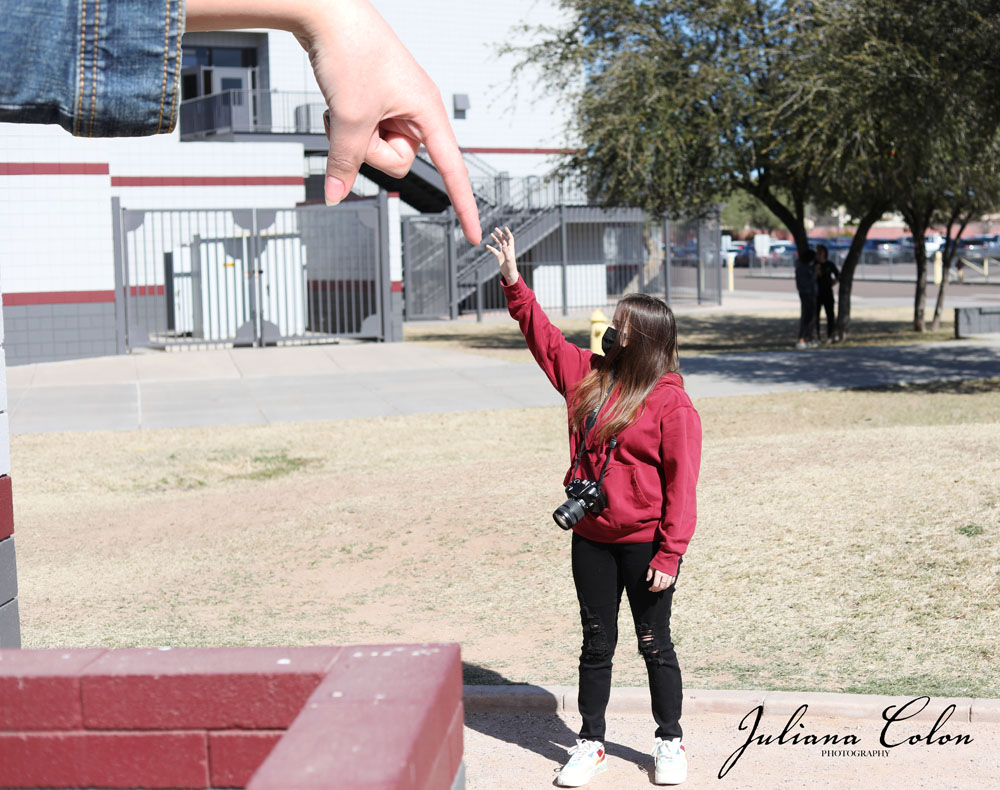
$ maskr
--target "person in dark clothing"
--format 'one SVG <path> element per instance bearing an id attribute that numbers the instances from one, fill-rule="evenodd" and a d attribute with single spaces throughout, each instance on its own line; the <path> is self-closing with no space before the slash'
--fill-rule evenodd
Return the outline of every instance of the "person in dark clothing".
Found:
<path id="1" fill-rule="evenodd" d="M 803 349 L 814 345 L 811 328 L 816 309 L 818 290 L 817 278 L 814 271 L 815 253 L 812 249 L 807 249 L 805 254 L 799 258 L 796 264 L 795 271 L 796 286 L 799 294 L 801 308 L 798 340 L 796 344 L 796 349 Z"/>
<path id="2" fill-rule="evenodd" d="M 835 263 L 828 258 L 828 248 L 822 244 L 817 247 L 816 254 L 816 264 L 818 268 L 818 291 L 816 312 L 817 324 L 821 319 L 821 312 L 825 310 L 827 321 L 827 334 L 825 343 L 833 342 L 836 324 L 835 320 L 833 286 L 839 283 L 840 272 Z M 817 325 L 817 335 L 820 331 Z"/>

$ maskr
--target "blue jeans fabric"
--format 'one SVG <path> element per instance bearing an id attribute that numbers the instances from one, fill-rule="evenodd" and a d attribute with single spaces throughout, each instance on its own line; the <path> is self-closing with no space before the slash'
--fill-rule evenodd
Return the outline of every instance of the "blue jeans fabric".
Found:
<path id="1" fill-rule="evenodd" d="M 618 639 L 618 618 L 623 589 L 627 592 L 640 653 L 646 662 L 653 717 L 657 725 L 654 735 L 666 739 L 681 737 L 682 681 L 680 669 L 670 634 L 669 619 L 676 581 L 664 591 L 649 592 L 652 581 L 645 581 L 650 561 L 657 553 L 658 542 L 615 544 L 592 541 L 574 532 L 572 538 L 572 565 L 583 629 L 583 642 L 579 665 L 578 706 L 583 720 L 579 738 L 604 741 L 606 728 L 605 715 L 610 696 L 613 659 Z M 679 557 L 678 578 L 683 558 Z"/>
<path id="2" fill-rule="evenodd" d="M 0 122 L 56 124 L 78 137 L 144 136 L 173 132 L 179 113 L 179 79 L 181 68 L 181 39 L 185 22 L 185 0 L 0 0 Z"/>

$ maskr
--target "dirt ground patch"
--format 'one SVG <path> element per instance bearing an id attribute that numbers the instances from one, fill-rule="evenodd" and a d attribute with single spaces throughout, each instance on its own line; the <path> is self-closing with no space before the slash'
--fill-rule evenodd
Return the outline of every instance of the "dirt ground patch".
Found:
<path id="1" fill-rule="evenodd" d="M 569 463 L 565 406 L 258 426 L 12 436 L 11 442 L 22 632 L 24 647 L 309 644 L 456 640 L 462 644 L 466 682 L 575 683 L 581 638 L 567 536 L 550 517 L 565 497 L 559 483 Z M 699 524 L 676 589 L 672 627 L 686 686 L 1000 696 L 996 635 L 1000 629 L 1000 422 L 1000 379 L 897 391 L 803 392 L 697 400 L 706 438 L 699 490 Z M 615 684 L 645 685 L 646 677 L 627 603 L 622 601 Z"/>

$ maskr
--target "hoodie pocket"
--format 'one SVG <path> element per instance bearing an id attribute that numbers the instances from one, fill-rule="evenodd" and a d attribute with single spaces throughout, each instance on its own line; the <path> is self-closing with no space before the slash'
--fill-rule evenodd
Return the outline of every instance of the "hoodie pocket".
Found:
<path id="1" fill-rule="evenodd" d="M 641 489 L 637 476 L 637 471 L 634 466 L 616 465 L 609 465 L 605 477 L 604 488 L 608 503 L 606 514 L 608 521 L 617 527 L 630 527 L 637 523 L 655 519 L 657 514 L 653 513 L 652 505 Z"/>

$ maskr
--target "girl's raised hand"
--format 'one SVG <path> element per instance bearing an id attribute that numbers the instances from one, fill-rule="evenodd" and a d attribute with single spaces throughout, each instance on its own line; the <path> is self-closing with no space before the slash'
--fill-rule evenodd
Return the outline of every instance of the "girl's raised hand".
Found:
<path id="1" fill-rule="evenodd" d="M 509 228 L 505 226 L 502 232 L 498 227 L 490 234 L 497 247 L 487 244 L 486 247 L 496 256 L 502 275 L 508 284 L 515 282 L 518 276 L 516 264 L 514 237 Z"/>

